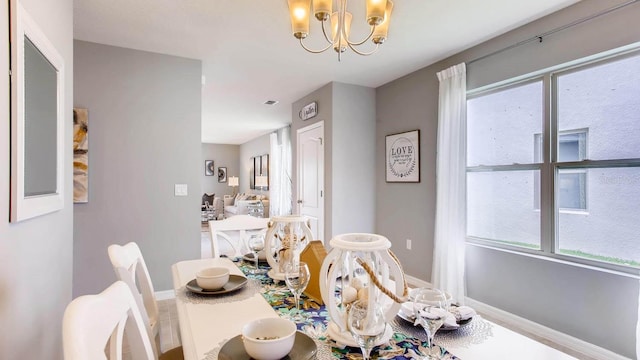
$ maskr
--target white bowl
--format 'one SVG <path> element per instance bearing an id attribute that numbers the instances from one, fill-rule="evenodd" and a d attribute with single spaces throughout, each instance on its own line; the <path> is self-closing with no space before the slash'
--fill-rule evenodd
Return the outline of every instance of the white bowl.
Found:
<path id="1" fill-rule="evenodd" d="M 207 268 L 200 271 L 196 274 L 196 281 L 197 285 L 206 290 L 216 290 L 220 289 L 228 282 L 229 278 L 229 269 L 224 267 L 210 267 L 212 268 Z"/>
<path id="2" fill-rule="evenodd" d="M 289 320 L 282 318 L 264 318 L 252 321 L 244 325 L 242 331 L 243 344 L 248 355 L 257 360 L 277 360 L 286 356 L 292 350 L 295 340 L 295 336 L 297 328 L 295 323 Z"/>

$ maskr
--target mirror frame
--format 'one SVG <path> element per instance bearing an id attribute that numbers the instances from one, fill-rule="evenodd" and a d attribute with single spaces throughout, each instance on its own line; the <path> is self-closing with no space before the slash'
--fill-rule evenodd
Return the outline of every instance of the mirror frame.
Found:
<path id="1" fill-rule="evenodd" d="M 64 164 L 65 144 L 64 140 L 65 116 L 64 101 L 65 77 L 64 60 L 39 27 L 18 1 L 12 0 L 10 5 L 11 32 L 10 36 L 11 48 L 11 179 L 10 222 L 17 222 L 56 211 L 61 210 L 64 206 Z M 25 136 L 25 87 L 24 42 L 25 35 L 57 71 L 56 94 L 50 94 L 57 98 L 56 125 L 56 181 L 55 192 L 41 195 L 25 196 L 25 144 L 28 140 Z"/>

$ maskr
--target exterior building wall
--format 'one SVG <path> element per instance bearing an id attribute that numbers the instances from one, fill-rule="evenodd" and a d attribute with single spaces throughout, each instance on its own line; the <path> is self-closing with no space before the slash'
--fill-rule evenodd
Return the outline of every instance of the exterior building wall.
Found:
<path id="1" fill-rule="evenodd" d="M 640 90 L 640 55 L 586 70 L 558 76 L 558 131 L 587 130 L 586 158 L 592 160 L 640 158 L 640 101 L 637 96 Z M 586 170 L 586 210 L 559 210 L 559 245 L 561 249 L 628 260 L 640 261 L 640 223 L 635 219 L 640 210 L 640 168 L 598 168 Z M 503 165 L 535 162 L 535 135 L 542 133 L 542 86 L 540 81 L 469 100 L 469 148 L 479 150 L 468 155 L 469 165 Z M 468 194 L 470 218 L 467 231 L 470 235 L 503 241 L 516 241 L 538 246 L 540 237 L 540 212 L 535 200 L 539 194 L 536 170 L 470 173 Z"/>

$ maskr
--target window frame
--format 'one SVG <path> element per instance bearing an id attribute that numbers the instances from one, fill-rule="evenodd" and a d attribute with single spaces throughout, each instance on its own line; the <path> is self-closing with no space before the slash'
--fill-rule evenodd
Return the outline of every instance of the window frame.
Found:
<path id="1" fill-rule="evenodd" d="M 537 163 L 535 157 L 532 164 L 466 166 L 466 173 L 474 172 L 495 171 L 540 170 L 539 209 L 533 209 L 540 212 L 540 250 L 534 249 L 466 235 L 468 243 L 515 252 L 534 255 L 598 269 L 636 275 L 640 275 L 640 268 L 560 253 L 559 242 L 559 229 L 560 213 L 570 213 L 587 214 L 590 202 L 585 198 L 586 210 L 576 209 L 559 209 L 556 197 L 559 170 L 585 173 L 588 169 L 607 168 L 625 168 L 640 167 L 640 158 L 597 160 L 584 159 L 579 161 L 558 162 L 558 137 L 563 133 L 586 132 L 586 150 L 588 155 L 588 143 L 589 131 L 587 127 L 558 132 L 558 98 L 553 94 L 557 94 L 558 76 L 580 71 L 633 56 L 640 56 L 640 42 L 630 45 L 548 68 L 467 91 L 467 100 L 533 82 L 542 80 L 543 91 L 542 146 L 541 162 Z M 588 180 L 586 180 L 585 187 L 588 195 Z"/>
<path id="2" fill-rule="evenodd" d="M 566 173 L 576 173 L 585 174 L 584 181 L 584 186 L 585 208 L 567 208 L 559 207 L 559 211 L 562 213 L 585 214 L 589 214 L 588 187 L 588 179 L 586 176 L 586 169 L 580 170 L 576 169 L 567 171 Z M 589 142 L 589 128 L 578 128 L 568 130 L 560 131 L 559 135 L 584 134 L 584 143 L 585 157 L 588 152 Z M 542 141 L 542 133 L 534 133 L 534 163 L 544 163 L 544 161 L 536 159 L 538 149 L 540 152 L 539 159 L 544 159 L 543 153 L 544 145 Z M 534 178 L 534 197 L 534 211 L 540 211 L 540 178 Z"/>

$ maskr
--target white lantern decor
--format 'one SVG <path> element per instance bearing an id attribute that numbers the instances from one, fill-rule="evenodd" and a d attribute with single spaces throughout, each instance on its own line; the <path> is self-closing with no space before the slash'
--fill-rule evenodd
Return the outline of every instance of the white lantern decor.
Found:
<path id="1" fill-rule="evenodd" d="M 266 258 L 271 268 L 268 274 L 272 279 L 282 281 L 284 280 L 284 271 L 286 264 L 299 262 L 300 253 L 313 238 L 307 219 L 305 217 L 296 215 L 285 215 L 287 216 L 272 217 L 265 237 L 265 244 Z"/>
<path id="2" fill-rule="evenodd" d="M 330 242 L 332 249 L 328 254 L 323 263 L 320 272 L 320 286 L 321 294 L 330 318 L 328 329 L 329 336 L 339 344 L 351 346 L 358 346 L 351 334 L 347 325 L 348 314 L 351 304 L 358 300 L 366 303 L 369 308 L 380 307 L 387 322 L 395 316 L 400 308 L 402 302 L 406 301 L 408 291 L 404 273 L 398 260 L 390 251 L 391 243 L 387 238 L 376 234 L 352 233 L 335 236 Z M 379 345 L 389 340 L 393 333 L 392 327 L 387 325 L 385 334 L 378 341 L 375 345 Z"/>

